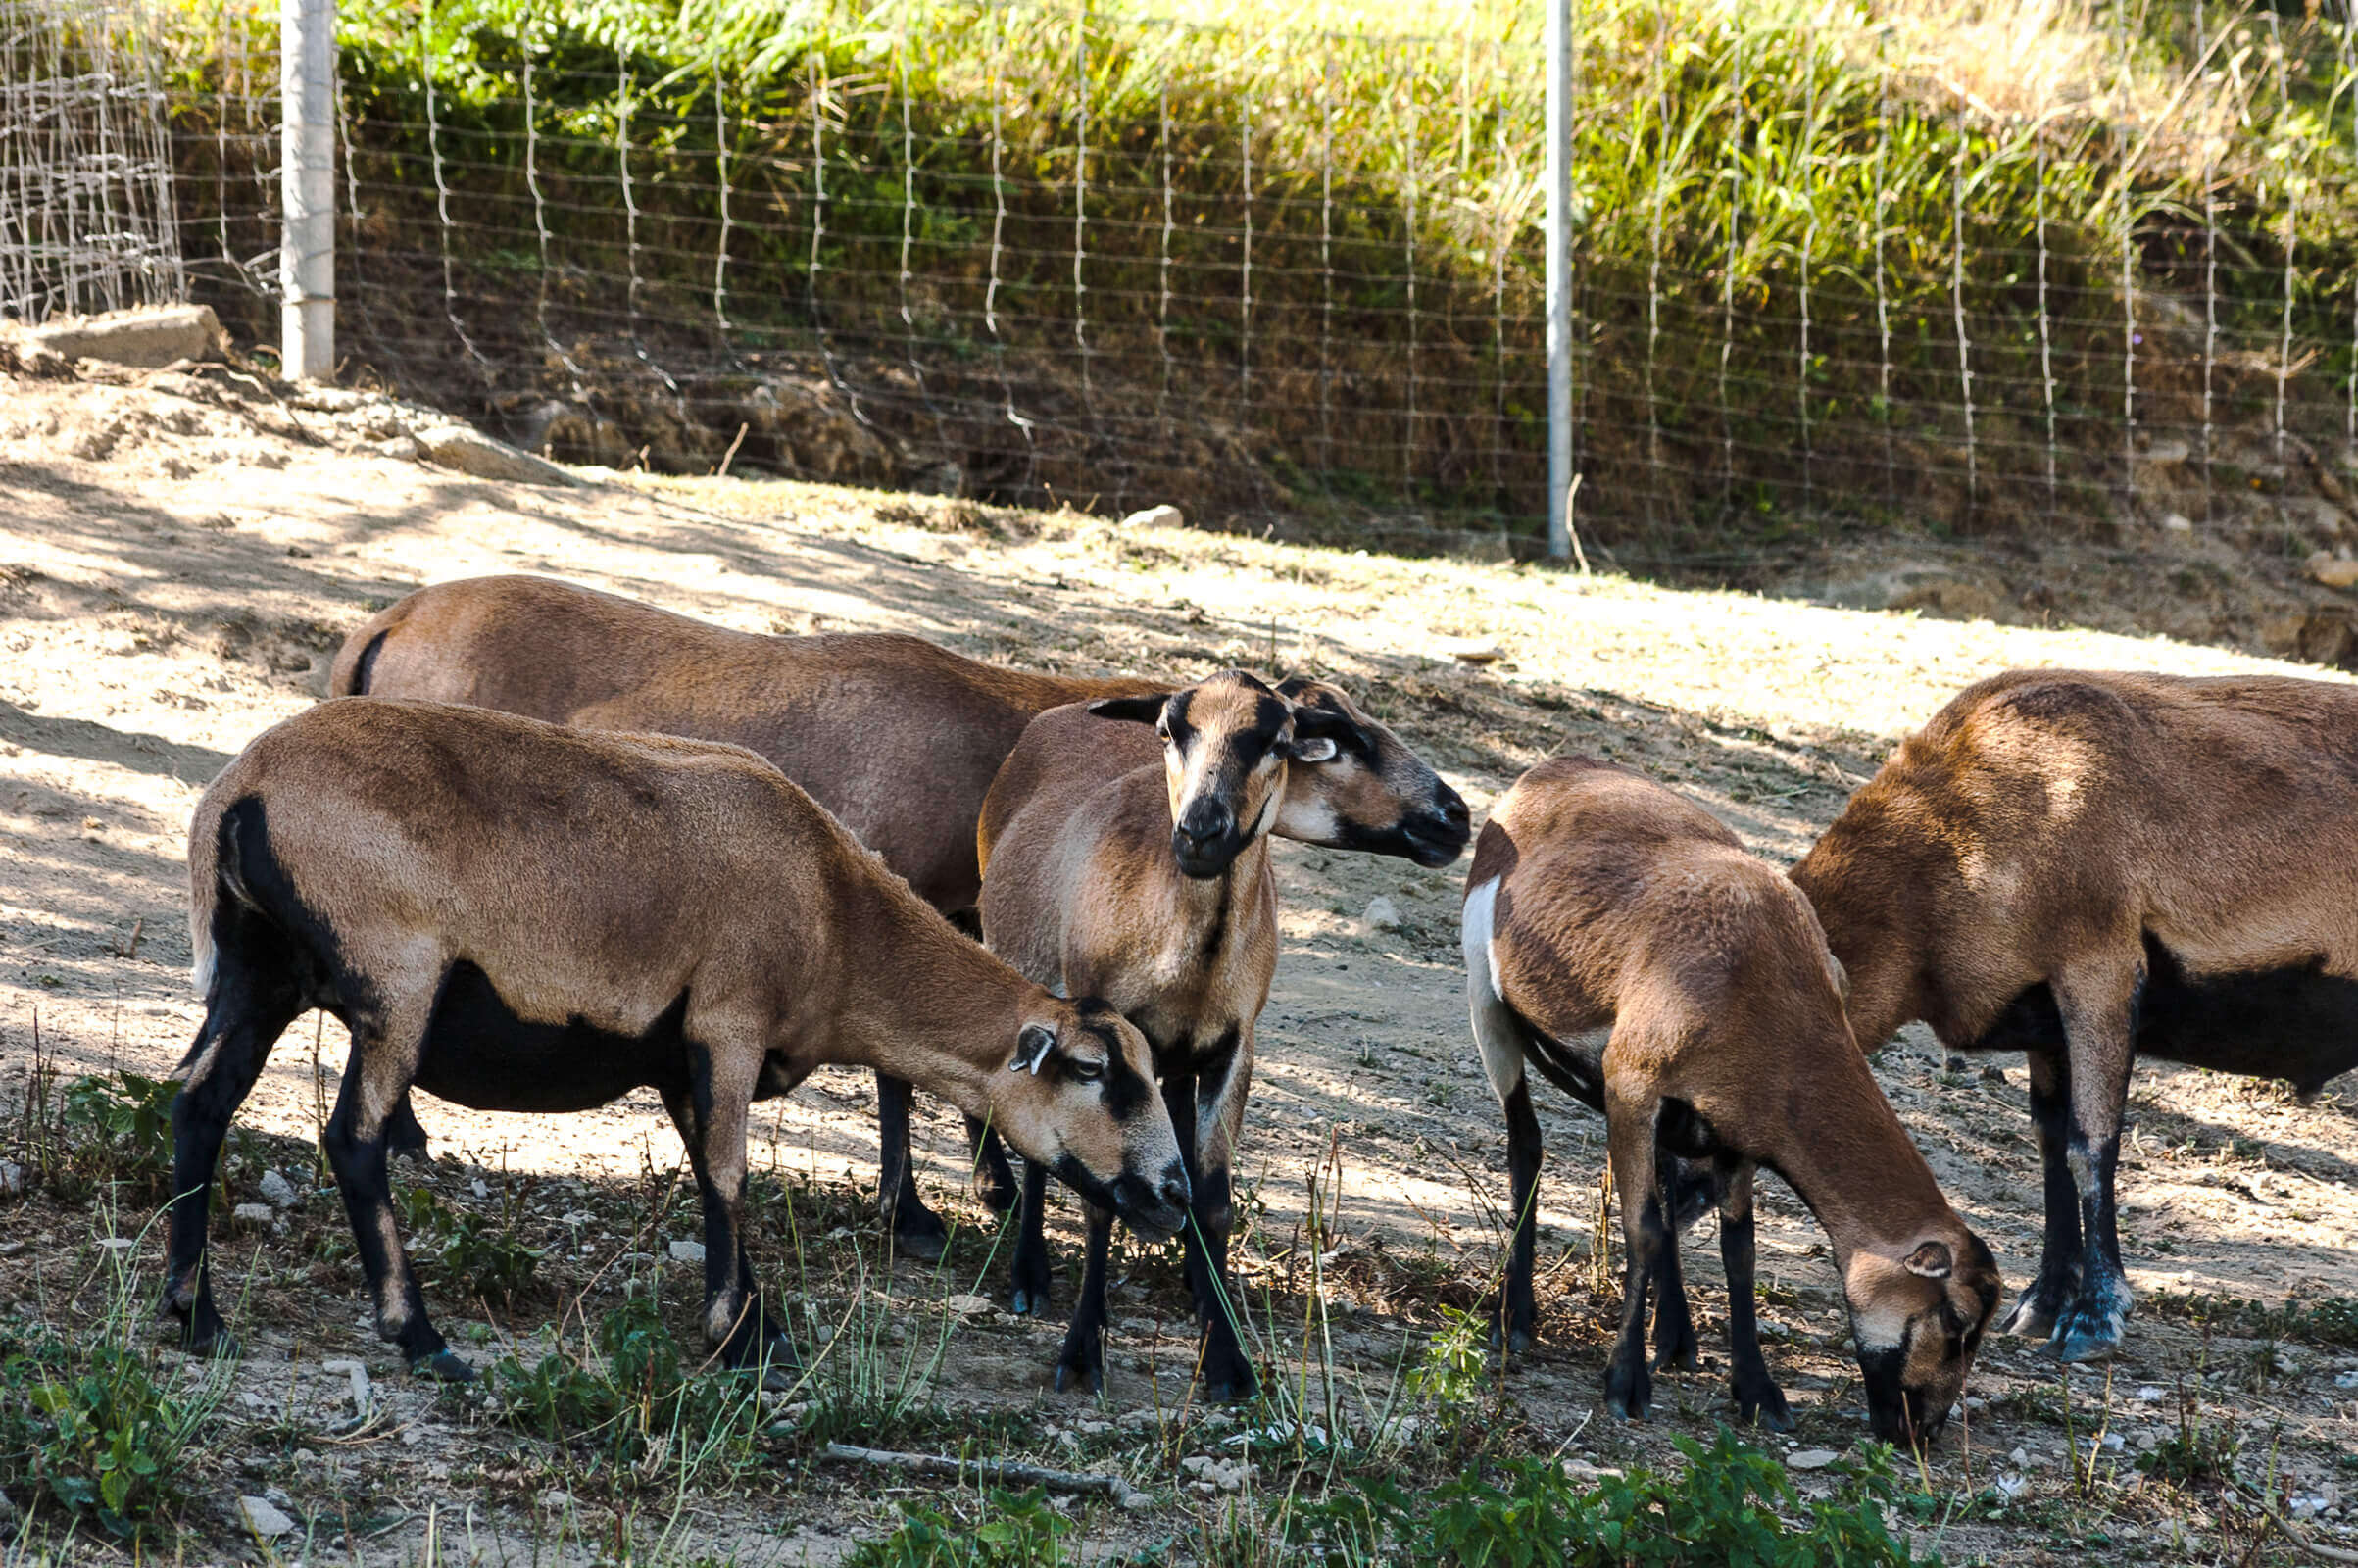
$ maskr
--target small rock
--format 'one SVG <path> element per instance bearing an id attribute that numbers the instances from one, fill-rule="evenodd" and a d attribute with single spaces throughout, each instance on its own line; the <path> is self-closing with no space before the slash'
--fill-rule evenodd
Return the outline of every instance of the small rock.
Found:
<path id="1" fill-rule="evenodd" d="M 24 334 L 33 343 L 69 360 L 88 358 L 134 368 L 161 368 L 184 360 L 201 360 L 217 353 L 224 337 L 212 308 L 205 306 L 170 306 L 120 311 L 50 321 Z"/>
<path id="2" fill-rule="evenodd" d="M 1472 665 L 1485 665 L 1497 662 L 1504 658 L 1504 650 L 1496 639 L 1437 639 L 1437 650 L 1457 662 Z"/>
<path id="3" fill-rule="evenodd" d="M 2358 1369 L 2338 1373 L 2334 1380 L 2335 1388 L 2341 1390 L 2358 1389 Z"/>
<path id="4" fill-rule="evenodd" d="M 2163 1399 L 2165 1391 L 2158 1386 L 2147 1385 L 2137 1388 L 2135 1396 L 2137 1401 L 2147 1403 L 2158 1403 Z"/>
<path id="5" fill-rule="evenodd" d="M 988 1313 L 994 1310 L 993 1302 L 983 1296 L 971 1294 L 962 1294 L 950 1297 L 944 1302 L 945 1309 L 962 1316 L 970 1316 Z"/>
<path id="6" fill-rule="evenodd" d="M 674 1240 L 668 1243 L 666 1250 L 670 1258 L 677 1263 L 702 1264 L 706 1259 L 706 1248 L 703 1243 L 685 1240 Z"/>
<path id="7" fill-rule="evenodd" d="M 2160 439 L 2152 442 L 2146 450 L 2137 455 L 2137 461 L 2158 465 L 2172 465 L 2185 463 L 2192 453 L 2188 442 L 2177 439 Z"/>
<path id="8" fill-rule="evenodd" d="M 1400 916 L 1396 905 L 1388 897 L 1379 895 L 1367 905 L 1363 916 L 1364 923 L 1372 930 L 1396 930 L 1400 924 Z"/>
<path id="9" fill-rule="evenodd" d="M 478 1176 L 470 1181 L 469 1190 L 472 1196 L 479 1200 L 487 1200 L 490 1196 L 490 1191 L 487 1184 Z"/>
<path id="10" fill-rule="evenodd" d="M 134 1238 L 110 1237 L 100 1239 L 98 1245 L 110 1253 L 120 1256 L 136 1248 L 137 1242 Z"/>
<path id="11" fill-rule="evenodd" d="M 1562 1463 L 1562 1471 L 1567 1478 L 1577 1481 L 1597 1482 L 1605 1479 L 1619 1479 L 1625 1477 L 1627 1471 L 1618 1467 L 1599 1467 L 1582 1458 L 1567 1458 Z"/>
<path id="12" fill-rule="evenodd" d="M 415 437 L 434 464 L 479 478 L 550 485 L 576 485 L 582 481 L 562 466 L 520 451 L 464 424 L 450 424 L 418 431 Z"/>
<path id="13" fill-rule="evenodd" d="M 398 461 L 418 462 L 426 459 L 427 450 L 417 438 L 405 432 L 370 444 L 370 450 L 381 456 Z"/>
<path id="14" fill-rule="evenodd" d="M 232 1224 L 238 1228 L 270 1229 L 276 1221 L 276 1211 L 268 1203 L 250 1202 L 237 1204 L 232 1211 Z"/>
<path id="15" fill-rule="evenodd" d="M 238 1499 L 239 1511 L 247 1528 L 258 1540 L 269 1541 L 287 1535 L 296 1529 L 295 1521 L 264 1496 L 244 1495 Z"/>
<path id="16" fill-rule="evenodd" d="M 1119 1505 L 1126 1510 L 1140 1511 L 1152 1508 L 1154 1504 L 1154 1500 L 1151 1494 L 1146 1492 L 1124 1486 L 1120 1489 Z"/>
<path id="17" fill-rule="evenodd" d="M 2180 514 L 2171 513 L 2164 515 L 2159 526 L 2166 532 L 2182 534 L 2190 534 L 2193 530 L 2194 525 L 2191 519 Z"/>
<path id="18" fill-rule="evenodd" d="M 2346 559 L 2326 551 L 2320 551 L 2310 555 L 2305 564 L 2305 570 L 2312 580 L 2330 588 L 2344 589 L 2358 583 L 2358 560 Z"/>
<path id="19" fill-rule="evenodd" d="M 1944 1062 L 1944 1070 L 1951 1074 L 1962 1074 L 1967 1070 L 1968 1064 L 1967 1060 L 1964 1056 L 1957 1054 L 1948 1054 Z"/>
<path id="20" fill-rule="evenodd" d="M 25 1167 L 20 1163 L 13 1161 L 0 1161 L 0 1199 L 12 1199 L 22 1197 L 25 1191 L 26 1175 Z"/>
<path id="21" fill-rule="evenodd" d="M 570 1506 L 573 1500 L 571 1494 L 564 1490 L 552 1488 L 542 1494 L 539 1499 L 543 1507 L 551 1511 L 561 1511 Z"/>
<path id="22" fill-rule="evenodd" d="M 1185 517 L 1181 509 L 1173 505 L 1163 504 L 1131 513 L 1120 520 L 1123 528 L 1177 528 L 1185 526 Z"/>
<path id="23" fill-rule="evenodd" d="M 274 1169 L 265 1170 L 257 1187 L 263 1200 L 277 1208 L 286 1208 L 298 1205 L 302 1200 L 302 1195 L 290 1180 L 282 1173 Z"/>
<path id="24" fill-rule="evenodd" d="M 1806 1471 L 1822 1469 L 1834 1463 L 1840 1456 L 1836 1451 L 1822 1448 L 1813 1448 L 1794 1451 L 1786 1456 L 1786 1464 L 1793 1469 Z"/>
<path id="25" fill-rule="evenodd" d="M 368 1415 L 371 1402 L 371 1385 L 364 1363 L 356 1359 L 346 1358 L 323 1361 L 323 1369 L 331 1374 L 342 1373 L 348 1377 L 356 1417 L 364 1418 Z"/>
<path id="26" fill-rule="evenodd" d="M 1983 1081 L 1994 1084 L 2002 1085 L 2007 1081 L 2004 1067 L 1994 1064 L 1984 1066 L 1980 1075 Z"/>

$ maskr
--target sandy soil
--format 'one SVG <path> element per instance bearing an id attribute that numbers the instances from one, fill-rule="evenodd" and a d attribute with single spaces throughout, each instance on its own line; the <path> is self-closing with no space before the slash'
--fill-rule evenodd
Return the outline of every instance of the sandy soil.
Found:
<path id="1" fill-rule="evenodd" d="M 213 371 L 120 382 L 0 379 L 0 1097 L 21 1094 L 35 1043 L 65 1070 L 168 1071 L 193 1032 L 181 833 L 199 789 L 258 730 L 315 701 L 343 631 L 416 585 L 487 571 L 547 571 L 748 629 L 901 628 L 1002 662 L 1078 670 L 1313 669 L 1344 679 L 1483 809 L 1522 767 L 1561 748 L 1631 761 L 1705 805 L 1780 864 L 1797 856 L 1892 742 L 1978 676 L 2037 663 L 2217 671 L 2297 667 L 2164 639 L 1947 621 L 1490 564 L 1397 560 L 795 484 L 596 476 L 575 488 L 490 483 L 375 451 L 374 415 L 305 409 Z M 1279 858 L 1286 933 L 1240 1162 L 1257 1187 L 1240 1267 L 1281 1364 L 1299 1361 L 1310 1257 L 1322 1268 L 1339 1382 L 1377 1395 L 1495 1271 L 1503 1143 L 1464 1027 L 1454 926 L 1460 874 L 1285 846 Z M 2069 1500 L 2059 1416 L 2108 1410 L 2129 1457 L 2173 1421 L 2180 1378 L 2312 1495 L 2358 1482 L 2336 1459 L 2358 1429 L 2348 1348 L 2237 1340 L 2198 1300 L 2358 1296 L 2358 1122 L 2348 1079 L 2304 1107 L 2275 1086 L 2186 1070 L 2139 1069 L 2122 1176 L 2124 1244 L 2142 1305 L 2109 1383 L 2000 1343 L 1983 1357 L 1971 1447 L 1951 1437 L 1932 1460 L 1944 1486 L 2015 1473 L 2054 1509 L 1951 1526 L 1940 1544 L 1953 1560 L 2044 1561 L 2097 1526 L 2128 1556 L 2191 1533 L 2205 1559 L 2230 1547 L 2215 1512 L 2127 1483 Z M 191 1525 L 216 1555 L 252 1555 L 227 1511 L 236 1493 L 277 1484 L 344 1553 L 413 1561 L 437 1511 L 465 1510 L 484 1557 L 597 1556 L 631 1509 L 559 1526 L 508 1434 L 404 1380 L 366 1327 L 332 1199 L 320 1195 L 222 1266 L 251 1273 L 254 1346 Z M 1092 1539 L 1132 1546 L 1191 1536 L 1208 1502 L 1166 1459 L 1221 1451 L 1221 1415 L 1117 1422 L 1174 1404 L 1190 1364 L 1185 1300 L 1168 1260 L 1131 1255 L 1104 1409 L 1045 1388 L 1059 1330 L 981 1310 L 942 1318 L 946 1297 L 1004 1292 L 983 1212 L 961 1195 L 957 1121 L 936 1104 L 919 1121 L 925 1190 L 975 1227 L 939 1273 L 909 1265 L 844 1287 L 846 1259 L 882 1255 L 855 1188 L 874 1180 L 868 1087 L 840 1073 L 763 1111 L 760 1161 L 833 1231 L 801 1230 L 829 1302 L 892 1289 L 916 1323 L 956 1322 L 928 1397 L 1021 1432 L 1019 1441 L 1129 1465 L 1156 1507 L 1090 1512 Z M 615 1260 L 696 1233 L 684 1207 L 643 1196 L 678 1163 L 678 1144 L 650 1097 L 577 1118 L 500 1117 L 423 1101 L 440 1158 L 427 1179 L 448 1202 L 502 1208 L 552 1253 L 553 1298 L 511 1315 L 436 1300 L 454 1342 L 493 1343 L 548 1318 L 571 1292 L 613 1290 Z M 1592 1268 L 1601 1124 L 1556 1102 L 1543 1222 L 1547 1344 L 1513 1378 L 1511 1410 L 1536 1445 L 1609 1465 L 1725 1413 L 1722 1371 L 1664 1379 L 1656 1421 L 1636 1429 L 1592 1419 L 1614 1286 Z M 2018 1060 L 1952 1074 L 1915 1032 L 1880 1059 L 1886 1091 L 2017 1288 L 2036 1262 L 2038 1167 Z M 1819 1232 L 1789 1193 L 1769 1193 L 1761 1237 L 1774 1366 L 1794 1397 L 1801 1446 L 1848 1446 L 1864 1430 Z M 799 1459 L 790 1484 L 689 1510 L 699 1556 L 827 1561 L 880 1517 L 889 1490 Z M 35 1197 L 1 1227 L 27 1247 L 0 1260 L 0 1295 L 51 1311 L 96 1278 L 100 1237 L 134 1224 Z M 309 1142 L 319 1111 L 312 1028 L 297 1026 L 242 1115 L 261 1134 Z M 319 1440 L 343 1395 L 337 1357 L 365 1359 L 399 1417 L 357 1441 Z M 1688 1261 L 1711 1361 L 1719 1360 L 1716 1250 L 1703 1226 Z M 663 1298 L 685 1328 L 694 1270 L 671 1269 Z M 1326 1161 L 1319 1229 L 1303 1243 L 1312 1173 Z M 1397 927 L 1364 919 L 1378 894 L 1398 906 Z M 330 1074 L 343 1051 L 332 1026 L 318 1049 Z"/>

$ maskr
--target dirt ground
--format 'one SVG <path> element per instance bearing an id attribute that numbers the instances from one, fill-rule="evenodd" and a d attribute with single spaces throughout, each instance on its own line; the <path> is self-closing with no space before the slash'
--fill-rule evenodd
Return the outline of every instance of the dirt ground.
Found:
<path id="1" fill-rule="evenodd" d="M 1495 564 L 1394 559 L 808 485 L 589 474 L 576 486 L 493 483 L 387 453 L 380 416 L 207 373 L 0 382 L 0 1100 L 21 1098 L 37 1049 L 62 1071 L 168 1072 L 194 1032 L 181 834 L 202 785 L 261 728 L 315 702 L 343 632 L 415 586 L 482 572 L 545 571 L 746 629 L 899 628 L 997 662 L 1072 670 L 1315 669 L 1349 684 L 1483 809 L 1523 766 L 1567 748 L 1629 761 L 1707 807 L 1779 864 L 1795 858 L 1892 744 L 1973 678 L 2023 664 L 2340 675 L 2166 639 L 1935 619 Z M 2306 1106 L 2273 1084 L 2151 1066 L 2137 1073 L 2122 1179 L 2124 1246 L 2140 1304 L 2116 1364 L 2063 1373 L 2025 1345 L 1995 1341 L 1979 1363 L 1969 1423 L 1929 1456 L 1928 1487 L 1979 1501 L 1919 1538 L 1955 1561 L 2240 1560 L 2249 1542 L 2207 1496 L 2141 1480 L 2131 1461 L 2178 1428 L 2182 1387 L 2274 1469 L 2321 1538 L 2357 1545 L 2358 1349 L 2291 1335 L 2261 1339 L 2231 1304 L 2358 1297 L 2358 1099 L 2346 1078 Z M 1461 874 L 1287 845 L 1279 852 L 1285 945 L 1263 1030 L 1240 1166 L 1253 1187 L 1239 1267 L 1273 1371 L 1373 1407 L 1496 1273 L 1504 1142 L 1465 1028 L 1454 926 Z M 572 1495 L 551 1461 L 465 1400 L 409 1382 L 368 1325 L 333 1197 L 312 1180 L 301 1204 L 224 1249 L 223 1289 L 241 1297 L 249 1353 L 202 1455 L 181 1554 L 191 1561 L 258 1558 L 234 1499 L 275 1487 L 321 1559 L 406 1564 L 460 1549 L 475 1560 L 832 1562 L 914 1486 L 795 1454 L 769 1479 L 690 1497 Z M 1193 1344 L 1176 1268 L 1163 1254 L 1125 1253 L 1108 1388 L 1101 1402 L 1047 1388 L 1061 1326 L 1008 1318 L 990 1216 L 964 1195 L 958 1120 L 937 1103 L 920 1113 L 920 1181 L 967 1226 L 945 1265 L 888 1262 L 867 1206 L 876 1152 L 869 1086 L 830 1073 L 760 1114 L 757 1163 L 797 1210 L 768 1202 L 755 1244 L 825 1312 L 917 1357 L 907 1396 L 949 1421 L 909 1440 L 950 1451 L 961 1430 L 1074 1468 L 1122 1470 L 1151 1505 L 1075 1504 L 1093 1545 L 1198 1560 L 1225 1490 L 1216 1466 L 1171 1463 L 1250 1453 L 1248 1417 L 1182 1407 Z M 420 1102 L 439 1158 L 416 1182 L 500 1216 L 546 1252 L 543 1293 L 502 1313 L 427 1289 L 440 1324 L 479 1363 L 652 1275 L 685 1334 L 701 1271 L 659 1261 L 696 1224 L 664 1183 L 681 1152 L 651 1096 L 585 1116 L 532 1119 Z M 1542 1103 L 1552 1154 L 1543 1198 L 1544 1344 L 1495 1406 L 1536 1449 L 1601 1466 L 1653 1459 L 1728 1415 L 1712 1226 L 1688 1242 L 1706 1369 L 1662 1378 L 1650 1424 L 1602 1419 L 1595 1396 L 1618 1283 L 1593 1267 L 1602 1125 L 1563 1102 Z M 1954 1200 L 2020 1288 L 2037 1260 L 2038 1160 L 2017 1058 L 1950 1070 L 1918 1031 L 1880 1057 L 1883 1084 Z M 1768 1183 L 1760 1242 L 1766 1332 L 1801 1426 L 1786 1448 L 1848 1448 L 1866 1430 L 1823 1237 L 1792 1195 Z M 129 1256 L 152 1272 L 162 1245 L 135 1214 L 67 1204 L 38 1191 L 0 1217 L 0 1302 L 69 1312 Z M 227 1198 L 270 1162 L 302 1175 L 342 1042 L 299 1023 L 241 1115 L 263 1139 Z M 352 1407 L 340 1358 L 365 1362 L 381 1401 L 376 1423 L 341 1434 Z M 2096 1434 L 2097 1478 L 2079 1481 L 2064 1445 Z M 1076 1213 L 1056 1214 L 1060 1265 L 1077 1257 Z"/>

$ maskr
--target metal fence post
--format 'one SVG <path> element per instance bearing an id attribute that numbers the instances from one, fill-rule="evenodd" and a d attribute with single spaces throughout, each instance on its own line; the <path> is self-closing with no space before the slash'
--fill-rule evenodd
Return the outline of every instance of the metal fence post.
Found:
<path id="1" fill-rule="evenodd" d="M 295 380 L 329 379 L 334 371 L 334 174 L 335 0 L 281 0 L 282 227 L 280 277 L 282 296 L 282 373 Z"/>
<path id="2" fill-rule="evenodd" d="M 1571 119 L 1571 0 L 1546 0 L 1547 87 L 1546 92 L 1546 345 L 1547 379 L 1548 524 L 1547 554 L 1553 560 L 1568 560 L 1572 553 L 1570 500 L 1573 481 L 1572 425 Z"/>

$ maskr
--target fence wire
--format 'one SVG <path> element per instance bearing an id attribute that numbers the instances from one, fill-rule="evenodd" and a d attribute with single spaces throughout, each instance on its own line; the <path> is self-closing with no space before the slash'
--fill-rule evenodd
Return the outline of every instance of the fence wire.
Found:
<path id="1" fill-rule="evenodd" d="M 881 25 L 703 50 L 602 10 L 599 30 L 520 0 L 392 1 L 347 17 L 341 54 L 341 336 L 355 368 L 454 406 L 515 441 L 577 462 L 829 478 L 1113 512 L 1169 500 L 1213 524 L 1280 519 L 1341 537 L 1533 546 L 1546 511 L 1538 52 L 1517 22 L 1444 37 L 1146 18 L 1049 4 L 881 14 Z M 2358 135 L 2350 30 L 2331 13 L 2091 3 L 1726 8 L 1696 0 L 1577 0 L 1576 436 L 1582 535 L 1620 562 L 1707 564 L 1843 526 L 1898 524 L 1955 539 L 2051 529 L 2111 541 L 2151 526 L 2239 529 L 2296 551 L 2340 545 L 2339 471 L 2358 430 Z M 201 286 L 247 289 L 267 340 L 273 95 L 267 30 L 226 14 L 205 59 L 174 76 L 182 233 Z"/>
<path id="2" fill-rule="evenodd" d="M 178 299 L 185 289 L 164 123 L 164 104 L 150 48 L 148 19 L 137 6 L 116 0 L 0 0 L 0 315 L 35 324 L 53 316 L 97 312 Z"/>

